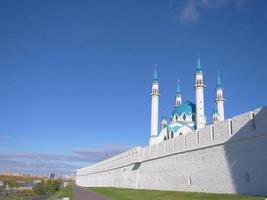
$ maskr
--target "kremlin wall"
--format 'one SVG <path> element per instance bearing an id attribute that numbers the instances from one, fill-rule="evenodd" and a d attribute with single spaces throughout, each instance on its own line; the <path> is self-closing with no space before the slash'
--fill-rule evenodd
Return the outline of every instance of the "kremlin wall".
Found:
<path id="1" fill-rule="evenodd" d="M 179 135 L 167 140 L 145 147 L 136 147 L 98 163 L 77 170 L 76 179 L 76 184 L 85 187 L 113 187 L 143 189 L 204 192 L 215 193 L 234 193 L 260 195 L 267 195 L 267 107 L 263 107 L 250 112 L 245 113 L 226 120 L 221 121 L 190 132 L 184 135 Z"/>

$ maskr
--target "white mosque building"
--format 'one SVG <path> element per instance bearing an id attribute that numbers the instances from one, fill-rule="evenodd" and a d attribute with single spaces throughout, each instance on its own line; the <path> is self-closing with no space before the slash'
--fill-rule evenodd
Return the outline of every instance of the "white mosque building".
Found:
<path id="1" fill-rule="evenodd" d="M 174 109 L 170 117 L 170 121 L 168 124 L 165 114 L 163 116 L 161 122 L 161 129 L 159 133 L 158 128 L 158 112 L 160 92 L 159 91 L 159 82 L 156 67 L 154 73 L 154 78 L 152 83 L 151 98 L 151 128 L 150 139 L 149 144 L 152 145 L 175 137 L 181 135 L 185 135 L 189 132 L 200 129 L 206 126 L 206 121 L 204 105 L 204 93 L 205 85 L 203 79 L 204 77 L 199 56 L 197 62 L 195 73 L 195 82 L 194 86 L 195 90 L 195 103 L 188 101 L 183 102 L 183 101 L 180 89 L 180 83 L 178 80 Z M 215 107 L 212 114 L 212 119 L 213 123 L 224 120 L 224 103 L 223 90 L 220 75 L 218 71 L 217 77 L 216 92 Z"/>

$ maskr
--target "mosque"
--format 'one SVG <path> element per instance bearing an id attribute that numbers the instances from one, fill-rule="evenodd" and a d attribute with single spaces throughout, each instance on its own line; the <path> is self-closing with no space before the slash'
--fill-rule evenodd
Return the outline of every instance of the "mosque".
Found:
<path id="1" fill-rule="evenodd" d="M 158 112 L 160 92 L 159 91 L 159 82 L 156 69 L 155 67 L 153 82 L 152 80 L 151 101 L 151 127 L 150 140 L 149 142 L 150 146 L 163 141 L 168 140 L 177 136 L 181 135 L 185 135 L 189 132 L 200 129 L 206 126 L 206 121 L 204 105 L 204 93 L 205 85 L 203 79 L 204 77 L 200 60 L 198 56 L 197 63 L 195 74 L 195 81 L 194 85 L 195 91 L 195 103 L 188 101 L 183 102 L 183 101 L 180 89 L 180 82 L 178 81 L 177 89 L 176 93 L 174 109 L 170 117 L 170 121 L 169 124 L 164 113 L 160 124 L 161 128 L 160 133 L 158 130 Z M 217 76 L 215 106 L 212 113 L 212 122 L 214 123 L 224 120 L 224 104 L 223 89 L 219 72 L 218 72 Z"/>
<path id="2" fill-rule="evenodd" d="M 218 72 L 215 93 L 215 107 L 212 114 L 211 124 L 207 122 L 205 117 L 204 100 L 204 93 L 205 85 L 203 80 L 204 76 L 199 57 L 198 56 L 195 72 L 195 81 L 194 85 L 195 93 L 195 102 L 183 101 L 179 82 L 176 93 L 174 108 L 170 115 L 168 122 L 165 115 L 160 122 L 161 128 L 162 129 L 158 130 L 158 113 L 160 92 L 159 91 L 159 82 L 156 69 L 155 69 L 151 92 L 151 133 L 149 141 L 149 146 L 141 147 L 138 146 L 102 161 L 83 168 L 77 169 L 76 180 L 77 185 L 85 187 L 108 187 L 159 190 L 216 193 L 234 193 L 267 196 L 267 187 L 266 183 L 267 177 L 267 107 L 261 107 L 228 119 L 224 119 L 224 104 L 223 89 L 219 73 Z"/>

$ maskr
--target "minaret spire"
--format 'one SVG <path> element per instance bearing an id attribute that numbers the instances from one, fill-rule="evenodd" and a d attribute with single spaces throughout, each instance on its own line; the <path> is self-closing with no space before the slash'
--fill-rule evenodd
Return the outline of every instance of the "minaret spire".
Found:
<path id="1" fill-rule="evenodd" d="M 196 72 L 201 72 L 202 70 L 200 58 L 199 50 L 198 49 L 197 56 L 197 63 Z"/>
<path id="2" fill-rule="evenodd" d="M 160 94 L 159 91 L 159 84 L 157 70 L 156 65 L 155 64 L 154 74 L 152 84 L 152 88 L 150 96 L 151 96 L 151 124 L 150 141 L 150 145 L 154 144 L 154 136 L 155 138 L 158 134 L 158 117 L 159 99 Z"/>
<path id="3" fill-rule="evenodd" d="M 177 85 L 176 96 L 181 96 L 180 82 L 180 79 L 177 80 Z"/>
<path id="4" fill-rule="evenodd" d="M 221 78 L 220 77 L 220 73 L 218 69 L 217 73 L 217 77 L 216 88 L 221 88 L 222 86 Z"/>
<path id="5" fill-rule="evenodd" d="M 157 68 L 157 64 L 155 64 L 154 73 L 154 79 L 152 80 L 158 80 Z"/>
<path id="6" fill-rule="evenodd" d="M 219 121 L 223 121 L 224 119 L 224 102 L 225 100 L 223 96 L 223 89 L 221 80 L 220 73 L 221 72 L 217 71 L 217 75 L 216 90 L 215 89 L 216 93 L 216 97 L 215 101 L 218 114 L 218 119 Z"/>

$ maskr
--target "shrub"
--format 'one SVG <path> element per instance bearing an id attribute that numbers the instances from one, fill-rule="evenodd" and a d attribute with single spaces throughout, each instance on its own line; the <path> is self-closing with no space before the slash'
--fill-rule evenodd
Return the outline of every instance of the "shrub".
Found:
<path id="1" fill-rule="evenodd" d="M 43 181 L 40 183 L 36 184 L 34 188 L 34 192 L 37 194 L 43 195 L 45 194 L 49 194 L 49 195 L 53 194 L 60 189 L 61 185 L 61 181 L 59 180 L 45 180 L 47 181 Z"/>

